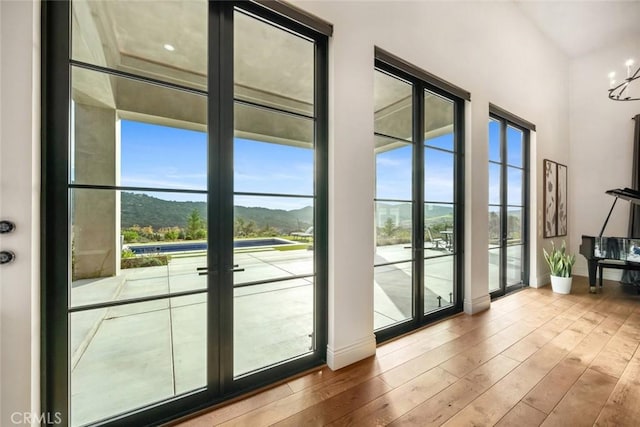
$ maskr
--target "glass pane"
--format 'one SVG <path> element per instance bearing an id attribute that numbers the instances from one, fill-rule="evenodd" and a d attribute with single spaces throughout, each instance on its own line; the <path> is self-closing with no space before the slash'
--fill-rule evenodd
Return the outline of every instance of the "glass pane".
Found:
<path id="1" fill-rule="evenodd" d="M 236 98 L 267 106 L 308 115 L 314 115 L 314 83 L 315 47 L 313 42 L 236 10 L 234 16 L 234 94 Z"/>
<path id="2" fill-rule="evenodd" d="M 496 205 L 501 204 L 501 166 L 497 164 L 493 163 L 489 163 L 489 204 L 494 204 Z"/>
<path id="3" fill-rule="evenodd" d="M 198 276 L 198 268 L 207 266 L 206 247 L 207 228 L 206 223 L 207 210 L 206 195 L 175 193 L 150 193 L 89 189 L 74 189 L 71 193 L 71 213 L 72 279 L 70 285 L 70 305 L 75 306 L 200 289 L 206 289 L 206 276 Z"/>
<path id="4" fill-rule="evenodd" d="M 447 256 L 445 257 L 433 258 L 424 260 L 424 309 L 425 313 L 437 310 L 451 306 L 455 304 L 454 295 L 454 282 L 453 277 L 455 256 Z"/>
<path id="5" fill-rule="evenodd" d="M 454 151 L 454 103 L 450 100 L 441 97 L 428 91 L 425 91 L 424 98 L 424 106 L 425 110 L 424 121 L 425 128 L 424 141 L 425 145 L 441 148 Z"/>
<path id="6" fill-rule="evenodd" d="M 204 294 L 73 313 L 69 316 L 71 344 L 71 425 L 78 426 L 97 421 L 202 387 L 206 386 L 206 321 L 207 305 Z"/>
<path id="7" fill-rule="evenodd" d="M 297 147 L 311 149 L 314 147 L 314 121 L 311 119 L 300 118 L 292 115 L 271 111 L 267 109 L 254 107 L 239 103 L 235 103 L 234 108 L 234 137 L 240 138 L 268 143 L 280 144 L 286 146 Z"/>
<path id="8" fill-rule="evenodd" d="M 121 186 L 206 189 L 207 175 L 207 134 L 204 132 L 126 120 L 121 120 L 121 148 Z"/>
<path id="9" fill-rule="evenodd" d="M 500 122 L 491 118 L 489 121 L 489 161 L 501 162 L 500 135 Z"/>
<path id="10" fill-rule="evenodd" d="M 489 265 L 488 266 L 488 291 L 492 292 L 500 289 L 499 275 L 500 267 L 500 251 L 503 249 L 498 248 L 494 249 L 490 249 L 488 252 Z"/>
<path id="11" fill-rule="evenodd" d="M 455 239 L 454 226 L 454 205 L 450 204 L 441 204 L 425 203 L 424 207 L 425 245 L 425 256 L 434 256 L 441 255 L 448 252 L 453 252 Z"/>
<path id="12" fill-rule="evenodd" d="M 412 113 L 413 104 L 412 99 L 412 92 L 413 88 L 411 84 L 382 72 L 376 70 L 374 76 L 374 126 L 375 132 L 401 139 L 409 141 L 413 141 L 412 128 L 413 130 Z"/>
<path id="13" fill-rule="evenodd" d="M 412 266 L 410 262 L 374 267 L 374 330 L 381 329 L 411 318 L 413 317 Z"/>
<path id="14" fill-rule="evenodd" d="M 376 137 L 376 197 L 380 199 L 407 200 L 412 200 L 412 162 L 413 148 L 412 144 L 400 142 L 396 140 L 380 137 Z"/>
<path id="15" fill-rule="evenodd" d="M 234 187 L 236 192 L 271 193 L 305 195 L 313 196 L 314 191 L 314 152 L 312 146 L 301 147 L 284 143 L 275 143 L 238 138 L 234 138 Z"/>
<path id="16" fill-rule="evenodd" d="M 521 130 L 514 128 L 510 126 L 507 126 L 507 163 L 514 166 L 523 167 L 523 133 Z"/>
<path id="17" fill-rule="evenodd" d="M 522 216 L 523 212 L 522 208 L 507 207 L 507 244 L 511 244 L 522 243 L 523 235 L 524 225 L 522 221 Z"/>
<path id="18" fill-rule="evenodd" d="M 71 153 L 71 181 L 77 184 L 206 190 L 207 174 L 206 98 L 201 96 L 73 67 L 72 72 Z M 125 117 L 135 117 L 136 121 L 130 120 Z"/>
<path id="19" fill-rule="evenodd" d="M 522 283 L 522 269 L 523 245 L 517 245 L 515 246 L 510 246 L 506 248 L 507 254 L 507 270 L 506 272 L 507 286 Z"/>
<path id="20" fill-rule="evenodd" d="M 297 279 L 234 288 L 234 376 L 238 376 L 276 364 L 311 352 L 315 345 L 313 341 L 314 323 L 314 290 L 313 277 Z"/>
<path id="21" fill-rule="evenodd" d="M 509 205 L 522 206 L 524 205 L 522 187 L 523 189 L 523 173 L 521 169 L 511 168 L 513 167 L 507 167 L 507 202 Z"/>
<path id="22" fill-rule="evenodd" d="M 374 262 L 376 265 L 390 262 L 405 261 L 413 259 L 412 244 L 412 202 L 403 203 L 375 202 L 376 240 L 376 252 Z"/>
<path id="23" fill-rule="evenodd" d="M 501 245 L 501 208 L 494 206 L 489 206 L 489 221 L 488 230 L 489 244 L 489 248 L 497 247 Z"/>
<path id="24" fill-rule="evenodd" d="M 434 202 L 448 202 L 452 203 L 454 200 L 454 154 L 434 149 L 425 148 L 425 168 L 424 172 L 425 178 L 425 201 Z"/>
<path id="25" fill-rule="evenodd" d="M 292 276 L 310 274 L 314 273 L 313 253 L 314 217 L 312 198 L 294 198 L 251 196 L 236 196 L 234 204 L 234 264 L 245 270 L 234 273 L 234 284 L 250 283 L 273 279 L 285 279 Z"/>
<path id="26" fill-rule="evenodd" d="M 79 61 L 205 90 L 207 86 L 207 51 L 208 29 L 207 23 L 208 5 L 205 0 L 179 1 L 154 1 L 151 8 L 148 1 L 122 0 L 100 1 L 73 0 L 72 5 L 72 58 Z M 151 98 L 145 102 L 153 103 L 157 101 Z"/>

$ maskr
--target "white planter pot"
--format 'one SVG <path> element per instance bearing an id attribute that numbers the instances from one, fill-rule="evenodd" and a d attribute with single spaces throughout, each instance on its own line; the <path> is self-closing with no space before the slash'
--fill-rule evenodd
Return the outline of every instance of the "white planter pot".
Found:
<path id="1" fill-rule="evenodd" d="M 563 277 L 555 276 L 551 275 L 551 283 L 553 292 L 561 294 L 569 294 L 571 290 L 572 281 L 572 277 Z"/>

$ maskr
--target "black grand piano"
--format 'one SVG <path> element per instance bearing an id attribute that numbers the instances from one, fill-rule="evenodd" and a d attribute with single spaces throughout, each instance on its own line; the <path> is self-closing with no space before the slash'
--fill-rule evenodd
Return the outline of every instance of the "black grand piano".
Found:
<path id="1" fill-rule="evenodd" d="M 580 253 L 587 258 L 590 289 L 591 293 L 596 291 L 596 279 L 599 269 L 599 287 L 602 288 L 603 268 L 613 268 L 627 270 L 640 270 L 640 238 L 636 239 L 623 237 L 602 237 L 604 231 L 613 210 L 618 199 L 626 200 L 636 204 L 640 204 L 640 191 L 635 190 L 628 188 L 616 189 L 606 191 L 606 193 L 615 197 L 614 201 L 598 237 L 582 235 L 582 242 L 580 246 Z"/>

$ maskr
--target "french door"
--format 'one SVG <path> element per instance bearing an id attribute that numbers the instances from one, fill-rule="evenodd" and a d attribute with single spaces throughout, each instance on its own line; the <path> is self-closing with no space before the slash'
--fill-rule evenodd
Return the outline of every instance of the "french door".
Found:
<path id="1" fill-rule="evenodd" d="M 463 182 L 462 143 L 462 118 L 464 101 L 459 97 L 433 84 L 428 76 L 424 79 L 391 64 L 401 62 L 383 51 L 377 61 L 374 79 L 375 87 L 375 130 L 376 180 L 375 217 L 376 248 L 374 270 L 374 327 L 379 341 L 414 328 L 427 322 L 461 310 L 462 304 L 461 284 L 462 276 L 461 262 Z"/>
<path id="2" fill-rule="evenodd" d="M 285 16 L 253 3 L 182 1 L 74 1 L 43 4 L 44 42 L 43 68 L 44 187 L 43 310 L 44 411 L 60 414 L 66 425 L 138 425 L 159 423 L 322 363 L 326 352 L 327 168 L 327 34 Z"/>
<path id="3" fill-rule="evenodd" d="M 493 297 L 503 295 L 508 292 L 525 286 L 528 282 L 528 254 L 529 250 L 528 227 L 528 169 L 529 159 L 528 152 L 529 130 L 493 112 L 489 120 L 489 237 L 489 267 L 488 290 Z"/>

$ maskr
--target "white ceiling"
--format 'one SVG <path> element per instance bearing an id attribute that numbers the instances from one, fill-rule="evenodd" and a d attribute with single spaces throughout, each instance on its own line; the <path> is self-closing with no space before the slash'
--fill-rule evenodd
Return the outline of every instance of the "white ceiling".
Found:
<path id="1" fill-rule="evenodd" d="M 543 33 L 571 58 L 575 58 L 596 50 L 610 46 L 619 40 L 634 37 L 640 38 L 640 0 L 619 1 L 615 0 L 586 1 L 582 0 L 556 1 L 542 0 L 515 1 L 521 9 Z"/>

